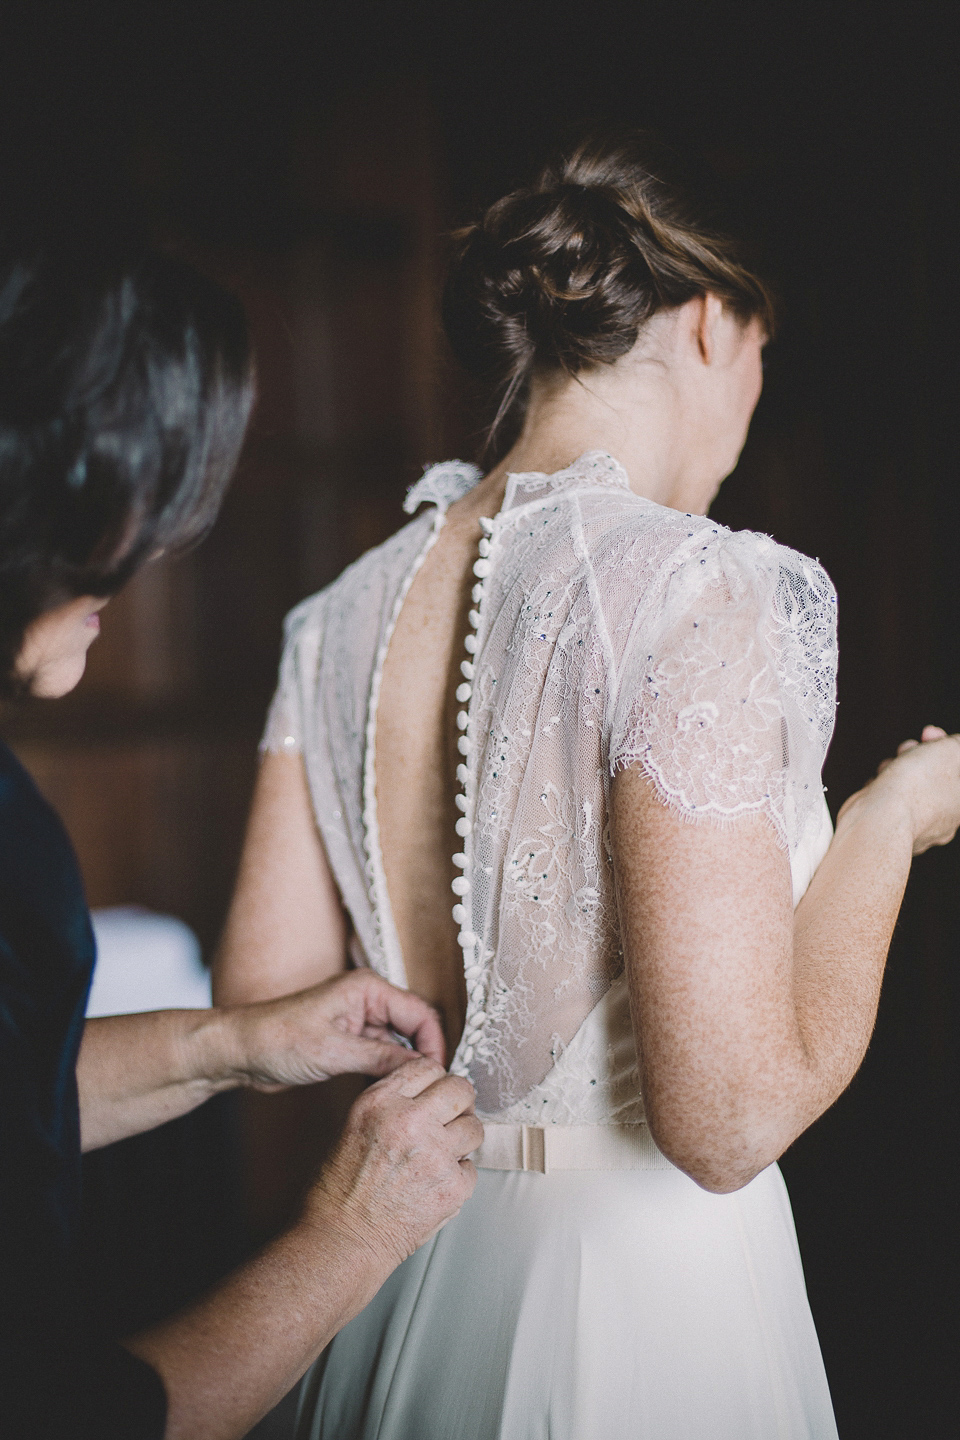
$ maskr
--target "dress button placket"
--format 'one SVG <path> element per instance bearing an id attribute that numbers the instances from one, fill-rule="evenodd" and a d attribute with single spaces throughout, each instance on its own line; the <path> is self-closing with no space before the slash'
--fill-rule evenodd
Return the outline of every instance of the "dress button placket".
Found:
<path id="1" fill-rule="evenodd" d="M 486 1019 L 484 973 L 479 954 L 481 939 L 471 928 L 470 902 L 463 903 L 472 888 L 466 873 L 454 877 L 451 888 L 458 899 L 451 912 L 459 928 L 458 941 L 462 951 L 468 999 L 467 1012 L 459 1058 L 462 1068 L 470 1065 Z M 473 605 L 468 617 L 470 629 L 463 642 L 468 658 L 460 664 L 464 682 L 457 687 L 456 698 L 460 707 L 455 721 L 460 732 L 457 742 L 459 753 L 468 761 L 473 749 L 470 727 L 469 707 L 473 695 L 475 671 L 472 657 L 476 654 L 486 578 L 491 572 L 490 556 L 493 521 L 481 516 L 480 525 L 484 533 L 478 544 L 478 557 L 472 569 L 477 581 L 470 592 Z M 453 855 L 453 864 L 464 873 L 469 867 L 469 839 L 472 829 L 471 813 L 475 790 L 473 774 L 468 763 L 460 763 L 456 773 L 462 792 L 455 797 L 457 808 L 462 812 L 456 823 L 456 833 L 464 839 L 464 850 Z"/>

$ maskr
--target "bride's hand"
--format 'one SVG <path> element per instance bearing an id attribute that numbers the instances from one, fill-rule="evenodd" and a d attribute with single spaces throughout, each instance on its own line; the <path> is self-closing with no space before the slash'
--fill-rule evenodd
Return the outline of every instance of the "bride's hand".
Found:
<path id="1" fill-rule="evenodd" d="M 896 757 L 882 761 L 875 779 L 847 800 L 838 815 L 838 823 L 858 808 L 877 800 L 900 807 L 911 833 L 913 855 L 918 855 L 935 845 L 948 845 L 960 827 L 960 735 L 949 735 L 940 727 L 929 725 L 923 729 L 920 741 L 910 739 L 899 745 Z"/>

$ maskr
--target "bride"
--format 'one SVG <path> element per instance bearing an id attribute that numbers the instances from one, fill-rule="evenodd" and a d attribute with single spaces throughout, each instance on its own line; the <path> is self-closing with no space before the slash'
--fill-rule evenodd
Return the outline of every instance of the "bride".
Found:
<path id="1" fill-rule="evenodd" d="M 960 742 L 931 727 L 842 808 L 834 837 L 819 778 L 835 711 L 835 593 L 820 565 L 755 533 L 731 533 L 705 517 L 719 484 L 736 463 L 761 386 L 761 353 L 772 323 L 767 293 L 724 241 L 694 222 L 649 167 L 640 137 L 592 138 L 460 234 L 444 304 L 448 335 L 467 368 L 502 388 L 499 420 L 520 413 L 519 439 L 490 474 L 457 462 L 430 468 L 406 500 L 413 521 L 292 613 L 236 897 L 217 969 L 218 999 L 252 1000 L 309 986 L 357 959 L 441 1009 L 455 1071 L 472 1079 L 486 1133 L 473 1200 L 404 1264 L 321 1358 L 305 1382 L 297 1435 L 318 1440 L 774 1440 L 837 1435 L 777 1156 L 838 1097 L 860 1065 L 874 1022 L 884 961 L 913 854 L 951 838 L 960 818 Z"/>

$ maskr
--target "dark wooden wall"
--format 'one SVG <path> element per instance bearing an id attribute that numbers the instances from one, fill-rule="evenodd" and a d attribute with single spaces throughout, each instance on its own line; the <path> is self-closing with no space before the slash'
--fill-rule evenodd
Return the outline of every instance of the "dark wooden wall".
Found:
<path id="1" fill-rule="evenodd" d="M 402 519 L 401 499 L 424 461 L 443 456 L 436 305 L 440 232 L 436 117 L 428 102 L 407 90 L 357 87 L 289 135 L 287 213 L 274 217 L 272 233 L 231 246 L 231 235 L 188 237 L 194 258 L 241 293 L 251 318 L 257 357 L 258 400 L 248 443 L 218 525 L 203 547 L 184 558 L 149 565 L 105 611 L 103 629 L 77 693 L 56 706 L 37 702 L 7 716 L 6 732 L 68 823 L 80 856 L 92 906 L 134 902 L 179 914 L 197 930 L 208 949 L 216 940 L 230 892 L 254 770 L 256 747 L 276 673 L 283 615 L 296 601 L 331 580 L 347 563 L 389 534 Z"/>

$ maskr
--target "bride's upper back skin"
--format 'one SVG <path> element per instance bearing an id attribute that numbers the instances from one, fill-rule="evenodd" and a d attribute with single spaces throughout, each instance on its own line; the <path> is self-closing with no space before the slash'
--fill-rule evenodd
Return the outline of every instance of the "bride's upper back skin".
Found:
<path id="1" fill-rule="evenodd" d="M 485 1113 L 525 1119 L 535 1092 L 542 1119 L 581 1124 L 572 1068 L 552 1100 L 544 1077 L 619 975 L 628 982 L 636 1052 L 597 1114 L 646 1119 L 661 1150 L 708 1190 L 736 1189 L 773 1160 L 848 1084 L 865 1050 L 914 835 L 898 759 L 853 810 L 794 912 L 830 836 L 818 775 L 833 724 L 836 598 L 822 569 L 761 536 L 734 535 L 700 521 L 741 451 L 762 384 L 761 354 L 774 323 L 768 294 L 727 241 L 696 222 L 648 161 L 643 136 L 593 137 L 456 235 L 443 315 L 456 357 L 501 400 L 496 423 L 513 423 L 515 443 L 482 478 L 459 472 L 454 488 L 395 538 L 293 613 L 235 897 L 214 974 L 218 1001 L 245 1001 L 299 989 L 343 968 L 358 953 L 441 1009 L 450 1053 L 478 1087 Z M 517 525 L 519 479 L 528 495 L 557 494 L 548 560 L 564 578 L 563 614 L 532 640 L 518 591 L 537 589 L 535 533 Z M 927 784 L 932 808 L 960 804 L 955 742 L 947 755 L 913 762 L 910 784 Z M 516 829 L 521 823 L 563 852 L 545 905 Z M 506 563 L 483 560 L 485 538 L 511 530 L 513 593 L 489 594 Z M 511 792 L 490 751 L 495 725 L 516 724 Z M 474 627 L 480 652 L 465 666 L 464 638 Z M 549 692 L 543 723 L 528 720 Z M 549 488 L 566 473 L 566 500 Z"/>

